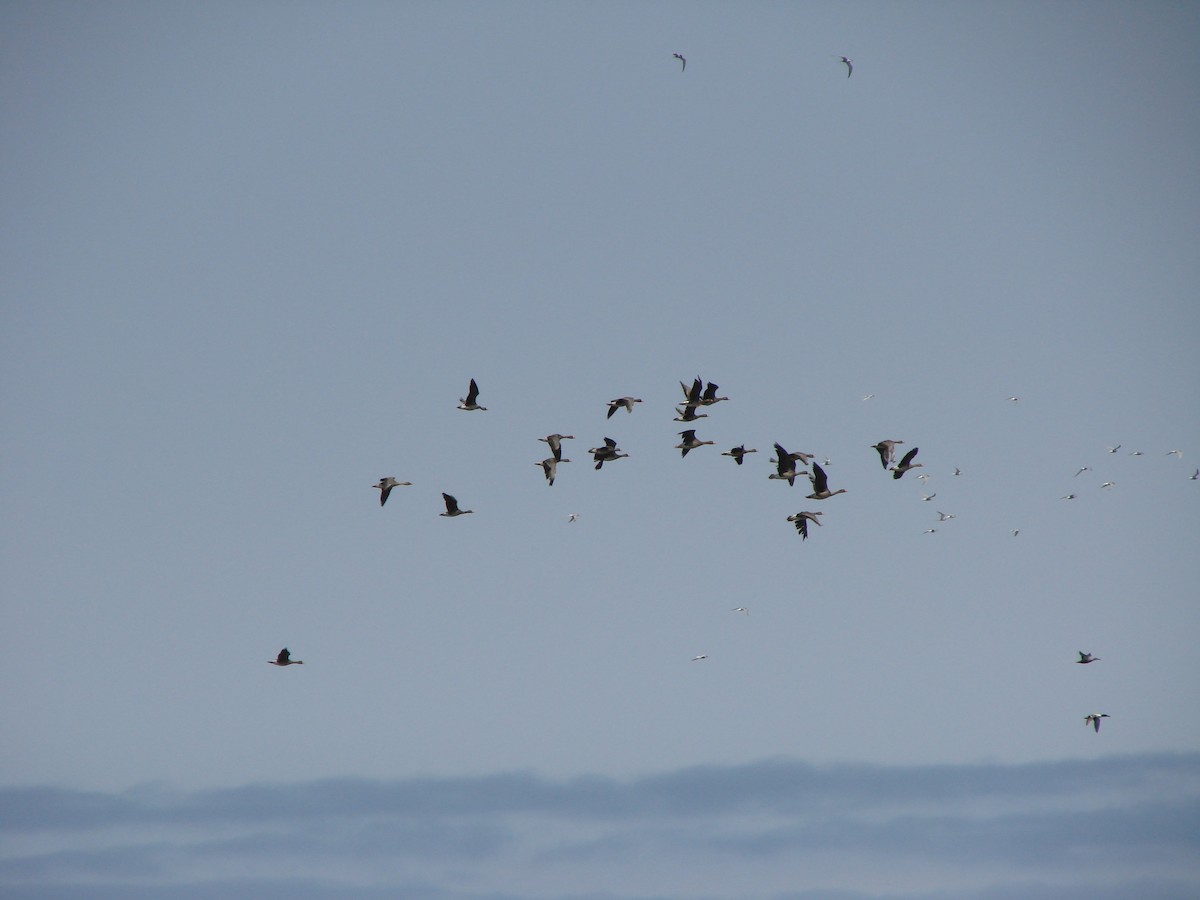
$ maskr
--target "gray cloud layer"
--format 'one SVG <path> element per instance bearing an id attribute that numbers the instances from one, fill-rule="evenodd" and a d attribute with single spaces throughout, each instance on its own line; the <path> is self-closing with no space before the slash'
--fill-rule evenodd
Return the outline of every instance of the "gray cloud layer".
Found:
<path id="1" fill-rule="evenodd" d="M 5 897 L 479 897 L 651 898 L 655 897 L 892 898 L 974 897 L 984 900 L 1059 896 L 1068 884 L 1094 897 L 1191 897 L 1200 889 L 1200 753 L 1033 764 L 912 767 L 814 766 L 788 761 L 693 768 L 621 782 L 596 776 L 556 782 L 525 774 L 381 781 L 338 779 L 182 793 L 146 788 L 111 794 L 48 787 L 0 789 L 0 828 L 7 849 L 0 857 L 0 883 Z"/>

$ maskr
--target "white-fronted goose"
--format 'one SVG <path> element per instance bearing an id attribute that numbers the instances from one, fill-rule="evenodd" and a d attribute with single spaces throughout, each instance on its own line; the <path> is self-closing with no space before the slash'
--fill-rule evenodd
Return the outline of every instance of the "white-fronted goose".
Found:
<path id="1" fill-rule="evenodd" d="M 642 403 L 641 399 L 630 397 L 621 397 L 608 402 L 608 410 L 606 418 L 611 418 L 614 413 L 620 408 L 624 408 L 627 412 L 632 413 L 634 403 Z"/>
<path id="2" fill-rule="evenodd" d="M 1096 661 L 1100 661 L 1100 658 L 1093 656 L 1091 653 L 1087 653 L 1083 651 L 1077 651 L 1080 659 L 1076 660 L 1076 664 L 1088 664 Z"/>
<path id="3" fill-rule="evenodd" d="M 480 406 L 477 402 L 479 390 L 474 377 L 469 382 L 469 387 L 466 398 L 460 398 L 458 409 L 469 411 L 486 411 L 486 407 Z"/>
<path id="4" fill-rule="evenodd" d="M 443 492 L 442 494 L 446 507 L 446 511 L 438 515 L 445 517 L 455 517 L 461 515 L 473 513 L 473 510 L 464 510 L 460 509 L 456 498 Z"/>
<path id="5" fill-rule="evenodd" d="M 801 475 L 808 475 L 808 472 L 802 469 L 798 470 L 796 466 L 797 456 L 786 451 L 777 441 L 774 445 L 776 453 L 776 460 L 777 472 L 769 476 L 769 479 L 786 480 L 790 486 L 794 485 L 795 478 Z"/>
<path id="6" fill-rule="evenodd" d="M 807 499 L 816 499 L 818 500 L 827 499 L 837 494 L 846 492 L 846 489 L 839 489 L 835 491 L 830 491 L 828 487 L 828 479 L 826 474 L 819 464 L 814 462 L 812 465 L 812 472 L 809 477 L 813 488 L 813 494 L 807 495 Z"/>
<path id="7" fill-rule="evenodd" d="M 680 385 L 685 399 L 684 404 L 686 407 L 694 409 L 702 404 L 703 380 L 696 376 L 690 388 L 681 380 Z"/>
<path id="8" fill-rule="evenodd" d="M 756 449 L 746 449 L 742 444 L 726 452 L 724 452 L 720 455 L 732 457 L 738 465 L 742 465 L 745 454 L 758 452 Z"/>
<path id="9" fill-rule="evenodd" d="M 629 455 L 620 451 L 615 440 L 605 437 L 605 443 L 603 447 L 590 448 L 588 452 L 592 454 L 595 464 L 594 468 L 599 471 L 605 462 L 610 462 L 620 458 L 625 458 Z"/>
<path id="10" fill-rule="evenodd" d="M 808 522 L 811 522 L 818 526 L 822 526 L 818 517 L 824 513 L 820 512 L 803 511 L 787 517 L 788 522 L 794 523 L 797 531 L 801 536 L 802 540 L 806 540 L 808 536 Z"/>
<path id="11" fill-rule="evenodd" d="M 676 408 L 677 417 L 673 421 L 682 422 L 691 422 L 701 418 L 709 417 L 707 413 L 698 413 L 695 406 L 686 405 L 681 408 Z"/>
<path id="12" fill-rule="evenodd" d="M 380 482 L 371 487 L 381 490 L 380 501 L 381 507 L 385 504 L 393 488 L 399 486 L 412 486 L 411 482 L 400 482 L 391 476 L 381 477 Z"/>
<path id="13" fill-rule="evenodd" d="M 682 450 L 681 456 L 684 457 L 692 450 L 704 445 L 711 445 L 715 443 L 714 441 L 706 441 L 697 439 L 695 435 L 695 430 L 691 429 L 678 433 L 683 439 L 681 443 L 674 447 Z"/>
<path id="14" fill-rule="evenodd" d="M 905 443 L 901 440 L 882 440 L 872 446 L 880 455 L 882 466 L 886 470 L 893 461 L 895 448 L 897 445 Z"/>
<path id="15" fill-rule="evenodd" d="M 561 441 L 567 439 L 574 439 L 574 435 L 564 435 L 555 433 L 538 439 L 540 441 L 548 443 L 551 452 L 555 460 L 561 461 L 562 450 L 561 449 Z"/>
<path id="16" fill-rule="evenodd" d="M 911 469 L 924 466 L 922 463 L 916 463 L 912 462 L 920 448 L 914 447 L 903 456 L 899 464 L 893 465 L 892 470 L 894 479 L 900 479 L 904 474 Z"/>
<path id="17" fill-rule="evenodd" d="M 1100 719 L 1107 717 L 1111 717 L 1107 714 L 1090 714 L 1085 717 L 1085 727 L 1090 724 L 1094 727 L 1094 731 L 1098 733 L 1100 726 Z"/>
<path id="18" fill-rule="evenodd" d="M 709 381 L 701 399 L 701 404 L 706 406 L 715 404 L 724 401 L 728 401 L 728 397 L 717 396 L 718 385 Z"/>
<path id="19" fill-rule="evenodd" d="M 268 664 L 284 667 L 290 665 L 303 664 L 303 660 L 294 660 L 290 658 L 289 650 L 285 647 L 278 654 L 275 660 L 268 660 Z"/>
<path id="20" fill-rule="evenodd" d="M 549 486 L 553 486 L 556 474 L 556 468 L 559 463 L 570 463 L 571 459 L 557 459 L 550 457 L 533 464 L 542 467 Z"/>

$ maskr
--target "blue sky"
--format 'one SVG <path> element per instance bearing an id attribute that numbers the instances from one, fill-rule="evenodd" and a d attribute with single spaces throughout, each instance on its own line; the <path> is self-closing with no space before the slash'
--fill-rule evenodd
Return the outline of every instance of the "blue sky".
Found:
<path id="1" fill-rule="evenodd" d="M 766 780 L 848 765 L 887 779 L 980 766 L 1018 776 L 1034 767 L 1143 766 L 1194 818 L 1198 687 L 1197 632 L 1200 364 L 1197 7 L 1179 4 L 34 4 L 4 6 L 0 62 L 3 167 L 0 482 L 7 624 L 0 649 L 6 743 L 0 785 L 103 800 L 85 833 L 11 821 L 5 885 L 56 896 L 41 860 L 69 854 L 83 892 L 108 883 L 204 897 L 206 879 L 286 878 L 297 845 L 215 864 L 199 844 L 259 835 L 260 820 L 208 822 L 195 809 L 210 792 L 267 790 L 269 805 L 346 785 L 452 785 L 468 796 L 489 779 L 521 779 L 551 793 L 590 778 L 635 796 L 659 779 L 754 769 Z M 568 837 L 544 811 L 521 823 L 477 809 L 414 878 L 436 896 L 696 896 L 697 885 L 659 883 L 643 858 L 609 883 L 581 845 L 623 846 L 643 832 L 637 814 L 575 812 Z M 766 853 L 744 896 L 803 896 L 806 890 L 990 897 L 1063 879 L 1014 848 L 989 856 L 968 841 L 956 866 L 913 862 L 902 886 L 848 876 L 889 849 L 889 835 L 864 829 L 813 883 L 803 853 Z M 748 843 L 833 827 L 828 820 L 733 805 L 729 823 L 662 827 L 685 870 L 720 833 Z M 1139 822 L 1177 852 L 1109 854 L 1097 883 L 1130 884 L 1163 870 L 1162 896 L 1200 883 L 1173 806 Z M 824 458 L 837 497 L 820 502 L 769 478 L 772 442 Z M 304 890 L 399 889 L 409 876 L 382 855 L 369 883 L 353 880 L 350 850 L 331 850 L 329 867 L 305 870 Z M 706 445 L 680 460 L 673 406 L 697 374 L 731 397 L 694 425 Z M 126 832 L 118 808 L 131 793 L 183 822 L 146 882 L 143 816 Z M 1038 775 L 1015 809 L 982 794 L 972 816 L 1058 816 L 1065 801 Z M 919 448 L 923 468 L 894 481 L 869 445 L 888 437 Z M 552 489 L 536 467 L 549 432 L 575 434 Z M 1092 803 L 1111 815 L 1142 815 L 1147 796 L 1111 791 Z M 595 472 L 585 451 L 608 435 L 631 456 Z M 405 828 L 438 833 L 433 813 L 394 824 L 396 846 L 421 847 Z M 802 542 L 785 517 L 818 508 L 825 523 Z M 409 481 L 381 510 L 371 485 L 383 474 Z M 454 409 L 474 376 L 487 413 Z M 740 468 L 718 453 L 742 442 L 759 450 Z M 606 401 L 626 394 L 645 402 L 606 420 Z M 441 519 L 443 490 L 476 514 Z M 1081 845 L 1102 854 L 1104 840 L 1074 819 Z M 551 870 L 514 866 L 541 853 L 559 854 Z M 285 644 L 304 667 L 265 666 Z M 458 851 L 501 833 L 503 851 Z M 919 815 L 957 815 L 932 795 Z M 1089 712 L 1108 712 L 1099 735 L 1081 724 Z"/>

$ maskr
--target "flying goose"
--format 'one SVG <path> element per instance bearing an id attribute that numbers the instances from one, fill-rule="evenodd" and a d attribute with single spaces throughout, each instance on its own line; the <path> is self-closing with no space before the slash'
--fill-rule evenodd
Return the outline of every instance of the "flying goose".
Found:
<path id="1" fill-rule="evenodd" d="M 561 461 L 562 452 L 561 445 L 561 441 L 567 439 L 574 439 L 574 435 L 564 435 L 556 433 L 537 439 L 540 441 L 548 443 L 550 449 L 553 456 L 556 461 Z"/>
<path id="2" fill-rule="evenodd" d="M 633 404 L 642 402 L 641 399 L 626 396 L 609 401 L 608 406 L 607 418 L 611 418 L 614 413 L 620 408 L 625 408 L 630 414 L 633 409 Z"/>
<path id="3" fill-rule="evenodd" d="M 895 446 L 904 443 L 902 440 L 882 440 L 872 446 L 879 454 L 881 459 L 882 465 L 885 470 L 894 459 Z"/>
<path id="4" fill-rule="evenodd" d="M 556 474 L 556 468 L 559 463 L 570 463 L 571 459 L 557 459 L 553 457 L 549 457 L 539 462 L 533 464 L 540 466 L 543 470 L 549 486 L 553 486 Z"/>
<path id="5" fill-rule="evenodd" d="M 696 439 L 694 428 L 677 433 L 683 438 L 681 443 L 674 447 L 682 450 L 681 456 L 685 458 L 689 451 L 703 445 L 710 445 L 716 443 L 713 441 L 707 441 Z"/>
<path id="6" fill-rule="evenodd" d="M 802 540 L 806 540 L 808 536 L 808 522 L 811 522 L 818 526 L 822 524 L 817 517 L 824 513 L 818 512 L 803 511 L 787 517 L 787 521 L 794 523 L 797 531 L 801 536 Z"/>
<path id="7" fill-rule="evenodd" d="M 1111 717 L 1107 714 L 1092 714 L 1085 716 L 1085 727 L 1090 724 L 1094 727 L 1094 731 L 1098 733 L 1100 726 L 1100 720 L 1105 717 Z"/>
<path id="8" fill-rule="evenodd" d="M 693 409 L 698 406 L 702 405 L 703 381 L 698 375 L 694 380 L 690 388 L 681 380 L 680 385 L 685 398 L 684 405 L 689 408 Z"/>
<path id="9" fill-rule="evenodd" d="M 681 74 L 686 68 L 686 58 L 681 54 L 677 52 L 672 54 L 673 58 L 679 59 L 681 62 Z"/>
<path id="10" fill-rule="evenodd" d="M 712 405 L 722 401 L 728 401 L 729 398 L 725 397 L 717 396 L 718 385 L 709 381 L 701 399 L 702 405 Z"/>
<path id="11" fill-rule="evenodd" d="M 458 409 L 469 411 L 486 411 L 485 407 L 480 406 L 477 402 L 479 390 L 474 377 L 470 381 L 467 395 L 465 399 L 460 399 Z"/>
<path id="12" fill-rule="evenodd" d="M 615 461 L 616 459 L 628 457 L 628 454 L 619 451 L 615 440 L 605 437 L 605 443 L 603 447 L 591 448 L 587 451 L 592 454 L 595 464 L 594 468 L 599 471 L 605 462 Z"/>
<path id="13" fill-rule="evenodd" d="M 853 67 L 853 60 L 844 56 L 840 56 L 840 61 L 846 65 L 848 70 L 847 78 L 848 78 L 852 75 Z"/>
<path id="14" fill-rule="evenodd" d="M 381 477 L 380 482 L 371 487 L 381 490 L 380 501 L 381 508 L 385 504 L 392 489 L 398 486 L 412 486 L 411 482 L 400 482 L 391 476 Z"/>
<path id="15" fill-rule="evenodd" d="M 892 466 L 893 479 L 899 479 L 908 471 L 913 468 L 922 467 L 922 463 L 912 463 L 920 448 L 914 447 L 903 456 L 899 464 Z"/>
<path id="16" fill-rule="evenodd" d="M 1090 653 L 1086 653 L 1083 651 L 1078 651 L 1079 659 L 1075 662 L 1078 664 L 1087 664 L 1096 661 L 1100 661 L 1100 658 L 1094 656 Z"/>
<path id="17" fill-rule="evenodd" d="M 303 660 L 291 660 L 289 651 L 285 646 L 278 654 L 275 660 L 268 660 L 268 664 L 284 667 L 290 665 L 303 664 Z"/>
<path id="18" fill-rule="evenodd" d="M 726 452 L 723 452 L 721 455 L 732 457 L 738 465 L 742 465 L 745 454 L 758 452 L 756 449 L 746 449 L 742 444 Z"/>
<path id="19" fill-rule="evenodd" d="M 800 475 L 808 475 L 807 471 L 796 469 L 797 456 L 786 451 L 777 441 L 775 444 L 777 472 L 769 476 L 769 479 L 786 480 L 790 487 L 794 485 L 795 478 Z"/>
<path id="20" fill-rule="evenodd" d="M 809 477 L 813 488 L 813 494 L 807 495 L 807 499 L 827 499 L 837 494 L 846 492 L 846 489 L 839 489 L 835 491 L 830 491 L 828 487 L 828 480 L 825 472 L 820 465 L 814 462 L 812 465 L 812 473 Z"/>
<path id="21" fill-rule="evenodd" d="M 459 508 L 456 498 L 443 492 L 442 494 L 446 507 L 446 511 L 438 515 L 445 517 L 455 517 L 461 515 L 474 513 L 474 510 L 463 510 Z"/>
<path id="22" fill-rule="evenodd" d="M 686 405 L 681 408 L 676 408 L 677 417 L 673 421 L 684 422 L 692 422 L 699 418 L 709 417 L 707 413 L 696 413 L 696 406 Z"/>

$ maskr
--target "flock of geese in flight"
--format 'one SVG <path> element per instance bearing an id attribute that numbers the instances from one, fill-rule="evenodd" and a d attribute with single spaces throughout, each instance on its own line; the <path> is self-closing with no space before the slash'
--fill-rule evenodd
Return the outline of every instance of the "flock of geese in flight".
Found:
<path id="1" fill-rule="evenodd" d="M 805 499 L 823 501 L 846 492 L 846 488 L 830 489 L 827 473 L 810 452 L 790 451 L 775 441 L 773 463 L 776 470 L 767 477 L 794 485 L 797 478 L 808 478 L 812 489 Z M 684 400 L 677 408 L 674 421 L 688 423 L 708 417 L 708 413 L 699 411 L 730 399 L 719 395 L 719 386 L 697 376 L 690 385 L 680 382 Z M 914 446 L 896 460 L 897 448 L 905 443 L 899 439 L 883 439 L 871 446 L 879 455 L 882 468 L 896 480 L 924 465 L 915 461 L 920 448 Z M 549 487 L 554 485 L 558 465 L 572 461 L 563 457 L 563 441 L 576 439 L 574 435 L 554 433 L 537 439 L 548 446 L 551 455 L 532 465 L 541 467 Z M 605 436 L 601 445 L 589 449 L 595 470 L 630 455 L 620 450 L 614 439 Z M 810 525 L 821 526 L 823 511 L 803 510 L 786 517 L 803 540 L 808 540 Z M 695 428 L 680 431 L 681 443 L 674 445 L 684 458 L 693 450 L 716 442 L 697 438 Z M 480 392 L 476 380 L 471 378 L 465 398 L 460 398 L 457 409 L 470 412 L 488 410 L 478 402 Z M 642 400 L 631 395 L 608 400 L 606 420 L 621 410 L 631 413 Z M 384 476 L 372 487 L 380 491 L 380 506 L 385 505 L 393 488 L 413 485 L 392 476 Z M 461 509 L 455 496 L 442 492 L 445 510 L 439 516 L 451 518 L 474 513 L 469 509 Z M 721 453 L 742 466 L 746 456 L 759 451 L 741 444 Z M 281 667 L 304 664 L 302 660 L 291 659 L 289 650 L 285 646 L 269 664 Z M 1101 719 L 1111 717 L 1106 713 L 1091 713 L 1084 717 L 1084 724 L 1099 732 Z M 1077 664 L 1085 665 L 1101 660 L 1089 652 L 1078 651 Z M 955 514 L 938 511 L 938 522 L 945 522 L 956 518 Z M 1085 465 L 1078 468 L 1073 478 L 1092 470 Z M 1105 448 L 1109 454 L 1118 453 L 1121 444 Z M 737 607 L 731 611 L 749 615 L 749 608 Z M 1191 480 L 1200 480 L 1199 467 L 1189 476 Z M 693 662 L 709 659 L 706 653 L 691 658 Z M 1175 449 L 1166 453 L 1182 459 L 1182 451 Z M 1115 482 L 1107 481 L 1100 485 L 1105 489 L 1115 487 Z M 936 497 L 935 493 L 921 496 L 926 502 Z M 1060 499 L 1073 500 L 1077 495 L 1071 492 Z M 572 512 L 567 522 L 575 522 L 579 516 Z M 852 72 L 851 60 L 842 57 L 843 61 Z M 1143 456 L 1143 451 L 1133 450 L 1128 455 Z M 676 52 L 675 56 L 686 66 L 686 60 Z M 1014 396 L 1007 399 L 1014 404 L 1021 398 Z M 960 476 L 962 471 L 955 466 L 953 475 Z M 875 394 L 869 394 L 861 398 L 868 402 Z M 937 532 L 935 528 L 928 528 L 926 534 Z M 1012 536 L 1017 536 L 1020 529 L 1013 529 Z M 929 477 L 921 473 L 918 478 L 924 480 Z"/>

